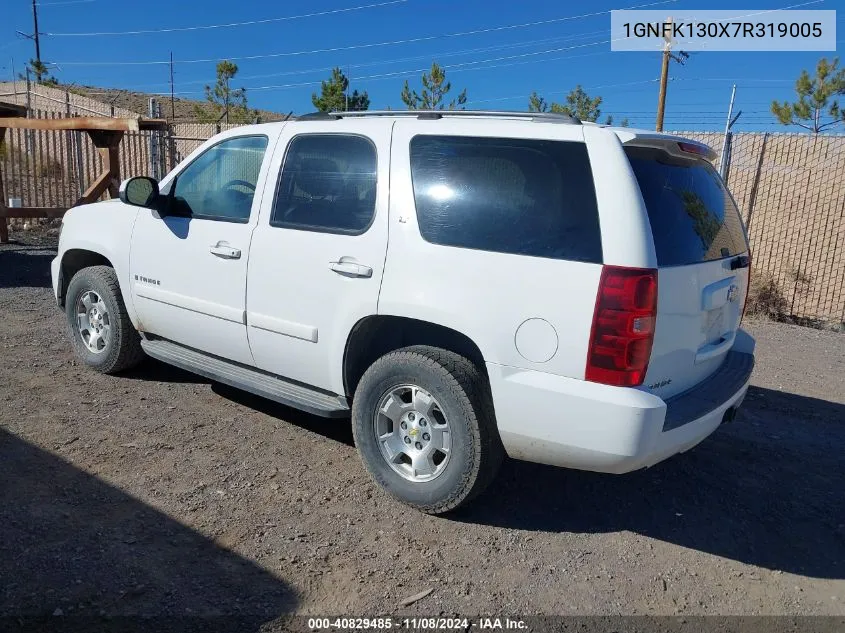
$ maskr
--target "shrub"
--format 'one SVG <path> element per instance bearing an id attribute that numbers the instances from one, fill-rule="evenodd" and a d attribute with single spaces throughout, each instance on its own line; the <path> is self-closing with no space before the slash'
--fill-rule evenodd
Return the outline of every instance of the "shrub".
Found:
<path id="1" fill-rule="evenodd" d="M 778 283 L 770 273 L 761 272 L 753 275 L 751 280 L 746 310 L 746 314 L 777 320 L 781 320 L 788 314 L 789 304 Z"/>

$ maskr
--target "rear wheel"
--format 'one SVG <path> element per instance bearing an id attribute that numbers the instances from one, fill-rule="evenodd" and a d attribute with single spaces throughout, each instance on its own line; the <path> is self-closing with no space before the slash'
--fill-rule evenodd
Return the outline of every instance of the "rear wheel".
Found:
<path id="1" fill-rule="evenodd" d="M 488 385 L 477 366 L 462 356 L 439 348 L 416 346 L 395 351 L 377 360 L 365 373 L 357 388 L 353 405 L 353 428 L 356 444 L 367 469 L 376 482 L 397 499 L 425 512 L 435 514 L 445 513 L 466 503 L 483 491 L 495 476 L 504 454 L 496 427 Z"/>
<path id="2" fill-rule="evenodd" d="M 77 355 L 85 364 L 103 373 L 116 373 L 137 365 L 144 357 L 140 344 L 140 338 L 129 319 L 114 270 L 107 266 L 95 266 L 79 270 L 71 280 L 66 295 L 65 308 L 70 337 Z"/>

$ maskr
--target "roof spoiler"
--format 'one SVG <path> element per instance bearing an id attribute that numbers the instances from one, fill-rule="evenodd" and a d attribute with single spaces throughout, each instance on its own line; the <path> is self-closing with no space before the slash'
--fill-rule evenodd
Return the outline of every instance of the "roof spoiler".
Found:
<path id="1" fill-rule="evenodd" d="M 674 156 L 682 158 L 698 157 L 710 161 L 715 160 L 718 155 L 716 151 L 706 144 L 695 140 L 679 136 L 651 132 L 615 130 L 617 135 L 622 143 L 627 146 L 652 147 L 662 149 Z"/>

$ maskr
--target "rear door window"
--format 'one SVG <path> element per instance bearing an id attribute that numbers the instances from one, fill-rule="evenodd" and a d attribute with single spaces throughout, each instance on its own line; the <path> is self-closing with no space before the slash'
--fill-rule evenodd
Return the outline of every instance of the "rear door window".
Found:
<path id="1" fill-rule="evenodd" d="M 650 148 L 626 147 L 626 152 L 640 188 L 649 216 L 659 266 L 687 265 L 729 257 L 748 251 L 748 244 L 738 209 L 715 169 L 708 163 L 699 159 L 677 158 L 660 149 Z"/>
<path id="2" fill-rule="evenodd" d="M 521 255 L 596 263 L 602 261 L 601 238 L 593 179 L 585 143 L 527 139 L 419 135 L 412 139 L 410 145 L 411 168 L 419 228 L 424 239 L 433 244 Z"/>
<path id="3" fill-rule="evenodd" d="M 293 138 L 288 148 L 279 183 L 270 224 L 275 227 L 353 235 L 359 235 L 365 232 L 372 222 L 375 212 L 377 177 L 377 150 L 370 140 L 360 136 L 340 134 L 303 134 Z"/>

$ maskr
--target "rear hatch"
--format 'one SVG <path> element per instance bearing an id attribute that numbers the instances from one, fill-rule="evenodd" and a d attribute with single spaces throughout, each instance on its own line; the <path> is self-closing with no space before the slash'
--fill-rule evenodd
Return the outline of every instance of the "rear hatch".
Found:
<path id="1" fill-rule="evenodd" d="M 694 143 L 666 142 L 665 136 L 662 142 L 649 145 L 626 145 L 625 150 L 639 185 L 648 212 L 658 263 L 658 293 L 657 318 L 653 348 L 643 387 L 665 399 L 688 390 L 704 380 L 719 368 L 732 346 L 740 324 L 749 282 L 749 252 L 747 238 L 737 206 L 716 170 L 701 156 L 710 149 Z"/>

